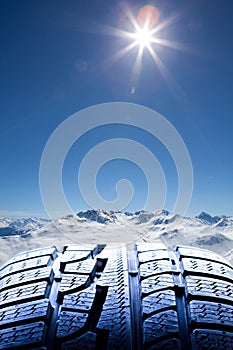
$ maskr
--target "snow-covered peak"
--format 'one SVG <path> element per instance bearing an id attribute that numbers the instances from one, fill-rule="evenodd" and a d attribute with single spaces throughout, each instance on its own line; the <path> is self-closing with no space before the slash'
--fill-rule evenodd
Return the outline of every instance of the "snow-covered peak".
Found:
<path id="1" fill-rule="evenodd" d="M 91 210 L 81 211 L 77 213 L 77 218 L 79 222 L 96 222 L 102 224 L 117 223 L 121 223 L 123 219 L 123 221 L 127 221 L 131 222 L 135 224 L 143 224 L 151 222 L 153 223 L 153 220 L 162 217 L 163 219 L 170 215 L 173 216 L 168 211 L 164 210 L 159 210 L 152 212 L 141 210 L 142 211 L 137 211 L 133 213 L 129 212 L 111 211 L 106 211 L 99 209 L 97 210 Z"/>
<path id="2" fill-rule="evenodd" d="M 25 234 L 25 233 L 34 231 L 46 225 L 46 224 L 50 221 L 46 219 L 30 218 L 22 218 L 18 219 L 8 218 L 0 218 L 0 236 L 10 235 Z"/>
<path id="3" fill-rule="evenodd" d="M 142 224 L 149 223 L 153 224 L 156 220 L 162 221 L 170 214 L 168 211 L 164 210 L 157 210 L 152 212 L 141 210 L 142 211 L 138 211 L 133 214 L 130 215 L 131 217 L 131 221 L 134 220 L 136 224 Z M 129 214 L 130 213 L 125 214 L 129 216 Z"/>
<path id="4" fill-rule="evenodd" d="M 212 216 L 204 211 L 200 213 L 196 218 L 202 221 L 203 223 L 211 225 L 217 224 L 223 217 L 224 219 L 224 216 Z"/>
<path id="5" fill-rule="evenodd" d="M 112 222 L 112 223 L 116 221 L 117 220 L 116 213 L 118 212 L 111 211 L 107 212 L 103 210 L 99 209 L 97 210 L 92 210 L 82 211 L 78 213 L 77 214 L 78 219 L 81 219 L 81 221 L 93 221 L 102 224 L 104 224 Z"/>
<path id="6" fill-rule="evenodd" d="M 231 217 L 221 216 L 219 221 L 215 224 L 216 227 L 220 227 L 220 228 L 222 227 L 233 226 L 233 218 Z"/>
<path id="7" fill-rule="evenodd" d="M 176 214 L 170 213 L 166 210 L 158 210 L 151 212 L 142 210 L 134 212 L 107 211 L 99 209 L 97 210 L 91 210 L 81 211 L 74 215 L 68 215 L 55 221 L 60 225 L 75 225 L 77 224 L 82 225 L 82 223 L 91 224 L 95 224 L 95 223 L 103 225 L 128 223 L 130 225 L 153 227 L 153 231 L 157 227 L 163 227 L 167 229 L 168 226 L 173 225 L 174 226 L 180 224 L 181 221 L 185 222 L 185 225 L 196 225 L 195 223 L 207 226 L 212 226 L 218 228 L 233 227 L 233 217 L 227 217 L 223 215 L 219 216 L 212 216 L 204 211 L 194 218 L 187 218 Z M 0 219 L 0 234 L 6 232 L 16 234 L 16 232 L 32 232 L 42 228 L 50 222 L 50 220 L 34 218 L 21 219 L 5 218 Z"/>

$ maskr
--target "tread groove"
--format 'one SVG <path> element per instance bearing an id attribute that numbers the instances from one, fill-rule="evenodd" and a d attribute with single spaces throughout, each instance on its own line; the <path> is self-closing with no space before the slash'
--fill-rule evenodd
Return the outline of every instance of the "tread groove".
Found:
<path id="1" fill-rule="evenodd" d="M 131 348 L 137 350 L 142 349 L 143 345 L 142 322 L 141 296 L 140 280 L 139 269 L 139 263 L 137 254 L 136 245 L 129 247 L 127 256 L 129 272 L 128 276 L 129 280 L 130 307 L 131 319 Z"/>
<path id="2" fill-rule="evenodd" d="M 187 306 L 187 301 L 185 297 L 185 288 L 186 282 L 183 276 L 183 271 L 182 260 L 180 261 L 176 253 L 172 252 L 174 254 L 171 254 L 172 260 L 172 264 L 177 267 L 174 270 L 173 277 L 175 290 L 176 304 L 178 319 L 181 350 L 191 350 L 191 342 L 190 338 L 188 321 Z M 180 271 L 179 275 L 175 272 Z"/>

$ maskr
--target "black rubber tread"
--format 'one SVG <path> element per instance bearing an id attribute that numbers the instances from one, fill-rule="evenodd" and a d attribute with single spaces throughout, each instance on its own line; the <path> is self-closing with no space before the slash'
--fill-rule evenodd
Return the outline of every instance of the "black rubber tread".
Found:
<path id="1" fill-rule="evenodd" d="M 0 349 L 63 350 L 84 349 L 108 350 L 113 349 L 188 350 L 233 350 L 233 267 L 220 256 L 210 251 L 180 246 L 168 251 L 163 244 L 140 243 L 129 247 L 109 248 L 103 245 L 73 245 L 64 247 L 63 253 L 58 253 L 55 247 L 39 249 L 19 254 L 7 262 L 0 270 Z"/>
<path id="2" fill-rule="evenodd" d="M 20 347 L 21 348 L 28 348 L 31 344 L 36 349 L 44 343 L 46 335 L 47 328 L 44 322 L 37 322 L 36 323 L 32 323 L 25 325 L 17 326 L 5 329 L 0 331 L 0 349 L 8 349 Z"/>
<path id="3" fill-rule="evenodd" d="M 33 258 L 45 256 L 45 255 L 50 256 L 54 259 L 57 257 L 57 251 L 56 247 L 52 246 L 54 247 L 49 247 L 41 249 L 41 248 L 20 253 L 16 255 L 11 259 L 6 262 L 5 264 L 0 267 L 0 271 L 10 264 L 16 263 L 22 261 L 29 260 Z"/>

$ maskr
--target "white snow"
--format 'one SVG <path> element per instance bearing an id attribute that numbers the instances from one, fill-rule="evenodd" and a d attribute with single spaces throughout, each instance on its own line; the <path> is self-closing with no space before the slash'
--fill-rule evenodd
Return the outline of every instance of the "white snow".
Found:
<path id="1" fill-rule="evenodd" d="M 19 252 L 44 246 L 55 245 L 61 250 L 64 244 L 84 244 L 91 243 L 96 244 L 107 243 L 113 245 L 132 242 L 146 242 L 163 243 L 169 247 L 176 245 L 187 245 L 199 247 L 212 250 L 226 257 L 229 261 L 233 262 L 233 242 L 232 238 L 233 226 L 233 217 L 219 216 L 212 216 L 204 212 L 194 218 L 183 217 L 179 215 L 170 213 L 164 210 L 159 210 L 152 212 L 141 211 L 134 213 L 123 213 L 118 211 L 90 210 L 81 212 L 76 215 L 68 215 L 53 222 L 41 219 L 29 218 L 31 219 L 0 219 L 0 263 L 4 262 Z M 4 235 L 4 229 L 8 228 L 7 235 Z"/>

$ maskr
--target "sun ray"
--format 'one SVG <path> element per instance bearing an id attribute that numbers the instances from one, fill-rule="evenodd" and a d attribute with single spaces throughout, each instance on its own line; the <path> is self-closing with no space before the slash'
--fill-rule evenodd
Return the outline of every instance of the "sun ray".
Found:
<path id="1" fill-rule="evenodd" d="M 182 98 L 182 100 L 184 101 L 188 100 L 187 99 L 185 95 L 184 92 L 180 86 L 173 77 L 172 75 L 166 66 L 155 51 L 150 47 L 148 49 L 154 61 L 165 81 L 172 94 L 173 94 L 179 101 L 181 96 Z"/>
<path id="2" fill-rule="evenodd" d="M 127 31 L 129 30 L 120 29 L 116 27 L 108 26 L 105 25 L 102 29 L 102 32 L 103 34 L 112 36 L 126 38 L 133 39 L 135 35 L 135 33 L 133 32 Z M 137 24 L 137 29 L 135 26 L 135 30 L 139 30 L 140 28 Z"/>
<path id="3" fill-rule="evenodd" d="M 172 15 L 171 15 L 166 19 L 156 25 L 152 30 L 152 35 L 154 35 L 159 32 L 166 28 L 167 28 L 176 22 L 177 22 L 184 16 L 188 9 L 188 7 L 184 9 L 181 11 L 177 12 Z"/>
<path id="4" fill-rule="evenodd" d="M 115 36 L 118 37 L 129 38 L 133 38 L 133 33 L 128 31 L 113 27 L 109 26 L 105 26 L 105 35 Z"/>
<path id="5" fill-rule="evenodd" d="M 185 50 L 184 45 L 181 43 L 175 42 L 177 41 L 172 41 L 164 39 L 156 38 L 152 38 L 151 41 L 152 42 L 160 45 L 169 47 L 174 49 L 181 50 Z"/>
<path id="6" fill-rule="evenodd" d="M 139 24 L 138 24 L 136 19 L 131 10 L 130 9 L 129 5 L 126 3 L 122 3 L 122 5 L 121 6 L 124 12 L 129 19 L 133 26 L 136 31 L 138 31 L 140 28 Z"/>
<path id="7" fill-rule="evenodd" d="M 154 61 L 160 72 L 165 79 L 170 81 L 170 74 L 169 74 L 165 64 L 163 62 L 159 57 L 157 53 L 150 47 L 149 46 L 148 50 L 152 57 Z"/>
<path id="8" fill-rule="evenodd" d="M 160 45 L 166 47 L 173 49 L 191 52 L 191 47 L 171 40 L 161 38 L 159 34 L 163 29 L 167 28 L 176 22 L 181 17 L 182 13 L 177 13 L 158 23 L 159 15 L 158 10 L 153 6 L 149 5 L 145 6 L 140 9 L 138 17 L 134 15 L 130 7 L 127 3 L 123 3 L 121 7 L 125 16 L 125 18 L 129 20 L 128 26 L 126 30 L 107 26 L 105 26 L 105 34 L 127 39 L 132 42 L 120 49 L 109 59 L 105 61 L 107 65 L 113 64 L 118 60 L 123 58 L 128 52 L 137 48 L 138 47 L 136 54 L 135 61 L 133 62 L 130 83 L 133 84 L 133 89 L 135 92 L 137 80 L 139 79 L 142 66 L 143 53 L 147 50 L 158 68 L 161 74 L 168 84 L 169 85 L 175 87 L 175 82 L 166 66 L 156 51 Z M 123 25 L 126 25 L 125 21 Z"/>
<path id="9" fill-rule="evenodd" d="M 112 64 L 123 57 L 130 51 L 135 47 L 137 46 L 137 43 L 136 42 L 132 42 L 132 43 L 118 51 L 112 56 L 107 60 L 105 61 L 107 65 Z"/>
<path id="10" fill-rule="evenodd" d="M 152 29 L 152 36 L 171 25 L 171 24 L 175 22 L 176 18 L 175 16 L 172 16 L 170 17 L 157 25 L 157 26 Z"/>
<path id="11" fill-rule="evenodd" d="M 197 49 L 196 51 L 193 46 L 186 44 L 180 43 L 176 41 L 167 40 L 167 39 L 156 38 L 152 38 L 151 41 L 151 42 L 159 45 L 164 46 L 177 50 L 185 52 L 193 53 L 197 53 Z"/>

